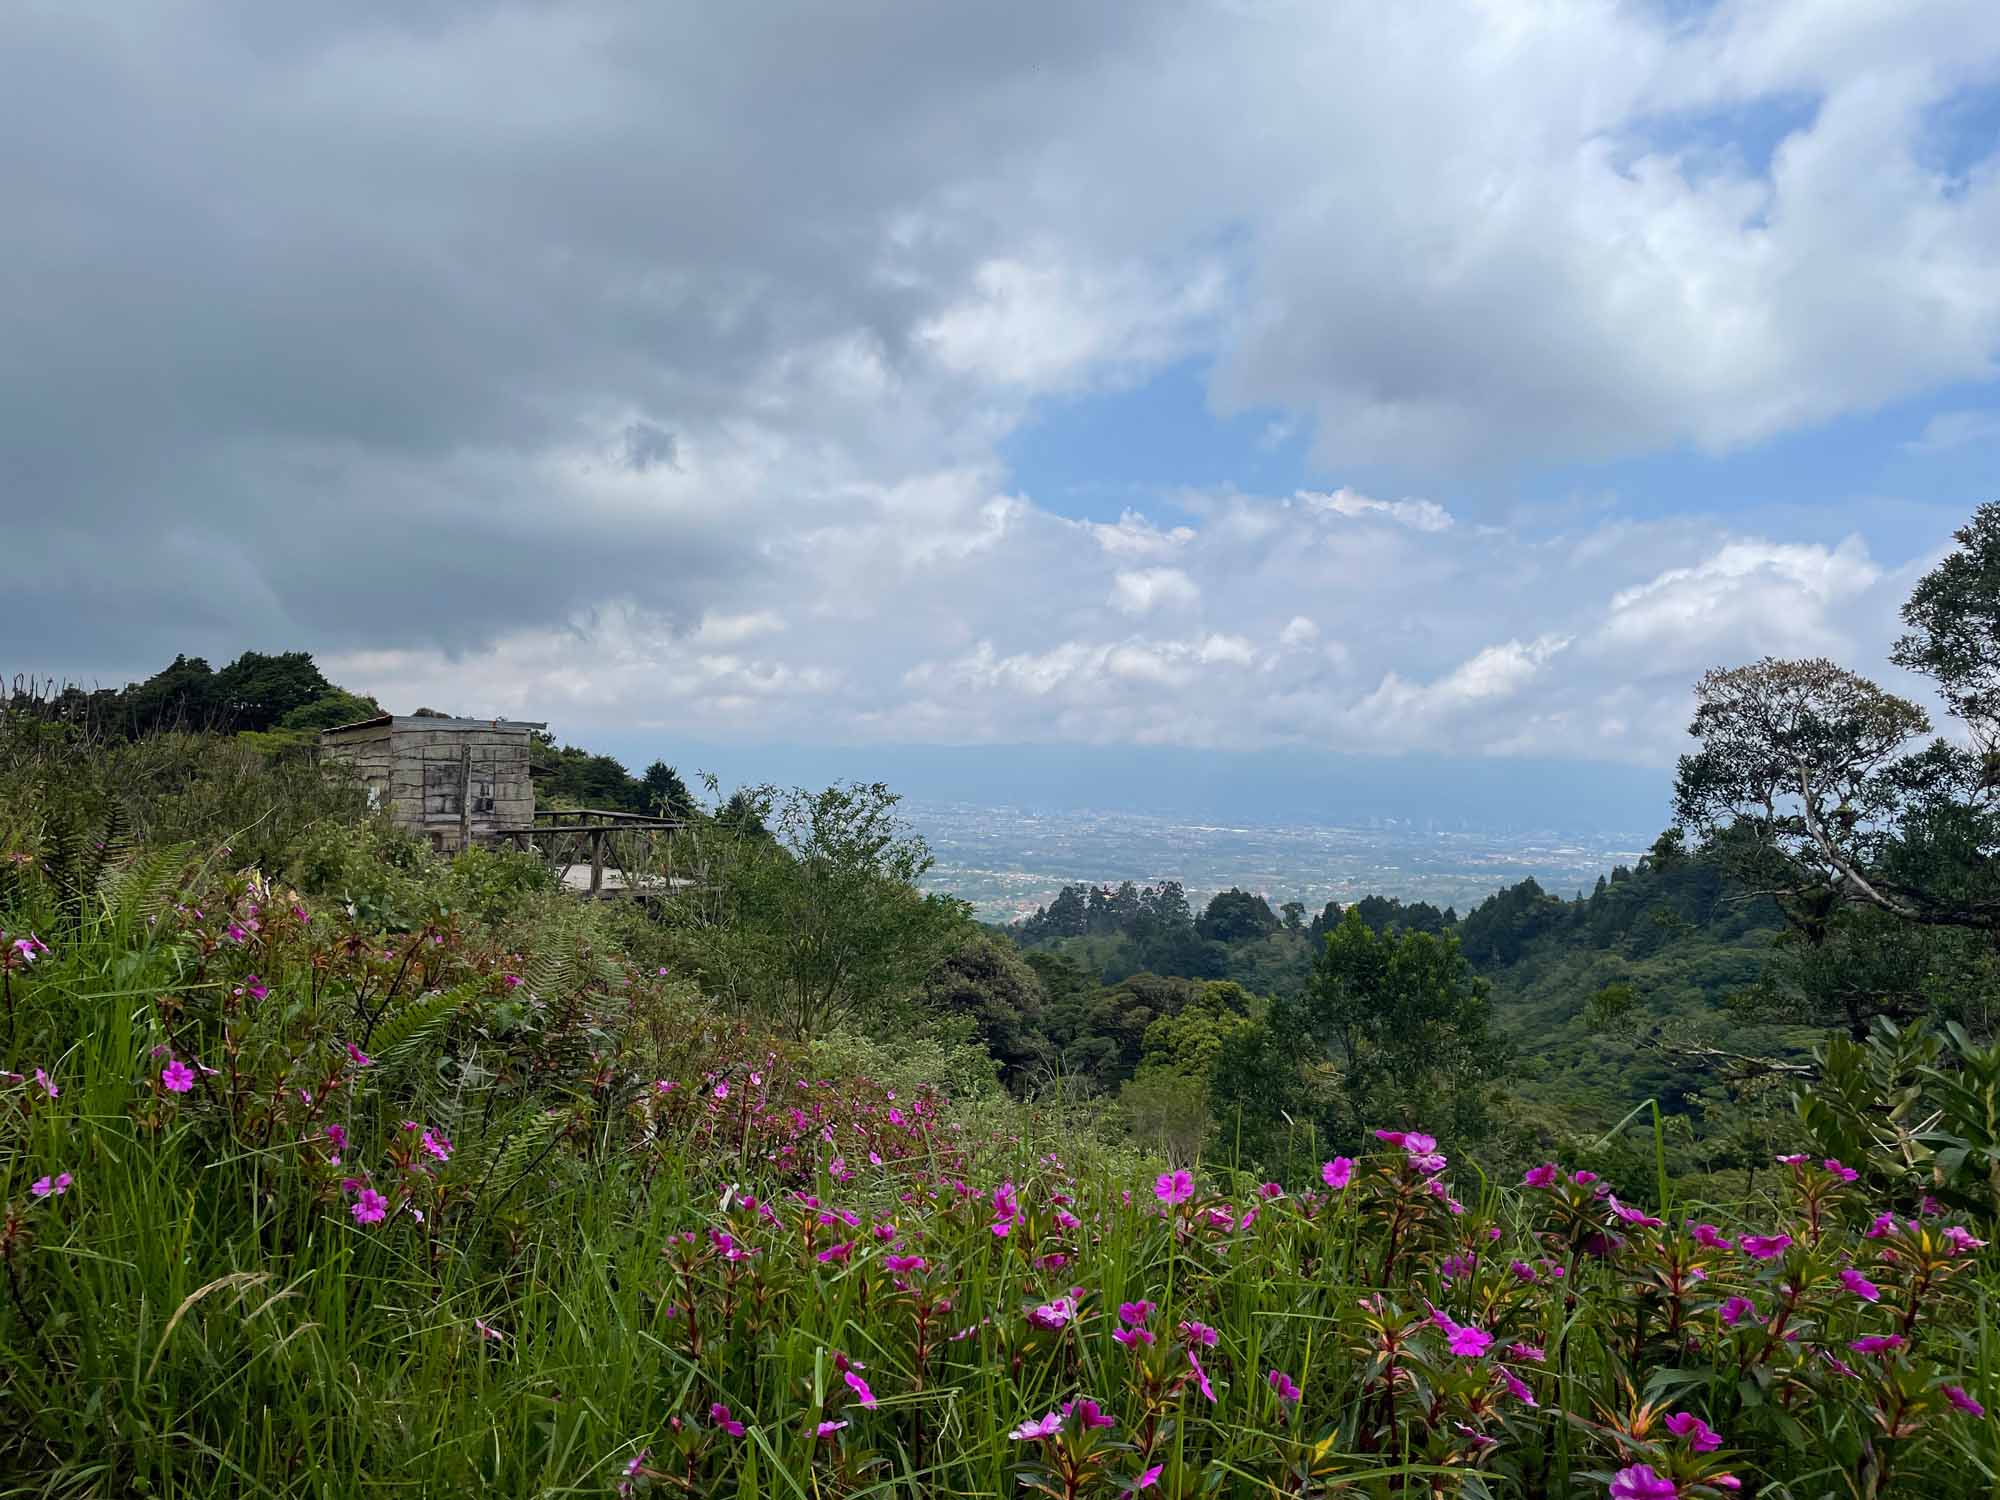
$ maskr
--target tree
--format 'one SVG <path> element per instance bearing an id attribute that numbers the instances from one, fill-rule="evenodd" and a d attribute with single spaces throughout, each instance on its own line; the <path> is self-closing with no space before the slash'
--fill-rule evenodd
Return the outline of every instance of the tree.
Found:
<path id="1" fill-rule="evenodd" d="M 239 730 L 260 731 L 272 729 L 289 713 L 330 695 L 335 688 L 321 673 L 307 652 L 289 652 L 273 655 L 247 651 L 214 676 L 215 702 L 232 728 Z"/>
<path id="2" fill-rule="evenodd" d="M 1228 981 L 1210 981 L 1181 1008 L 1152 1022 L 1143 1033 L 1141 1067 L 1170 1071 L 1206 1090 L 1210 1074 L 1228 1036 L 1239 1027 L 1252 1024 L 1249 1014 L 1249 996 L 1237 985 Z"/>
<path id="3" fill-rule="evenodd" d="M 1196 927 L 1201 938 L 1229 945 L 1253 941 L 1279 929 L 1281 923 L 1263 896 L 1233 888 L 1212 897 Z"/>
<path id="4" fill-rule="evenodd" d="M 1517 961 L 1526 947 L 1542 933 L 1562 923 L 1569 911 L 1562 899 L 1550 895 L 1531 877 L 1503 890 L 1471 909 L 1456 930 L 1467 959 L 1477 965 L 1508 965 Z M 1608 886 L 1600 876 L 1597 894 L 1601 897 Z"/>
<path id="5" fill-rule="evenodd" d="M 656 759 L 647 768 L 640 782 L 646 801 L 647 809 L 661 816 L 684 819 L 694 815 L 695 805 L 690 791 L 675 769 Z"/>
<path id="6" fill-rule="evenodd" d="M 1007 941 L 970 928 L 923 980 L 922 997 L 925 1007 L 970 1018 L 977 1039 L 1000 1065 L 1003 1082 L 1018 1090 L 1026 1084 L 1035 1067 L 1046 1059 L 1051 1046 L 1040 1030 L 1044 993 L 1040 977 Z"/>
<path id="7" fill-rule="evenodd" d="M 930 866 L 929 850 L 895 816 L 896 795 L 878 784 L 840 784 L 819 792 L 758 787 L 741 790 L 742 815 L 707 828 L 697 855 L 707 872 L 705 886 L 683 899 L 677 911 L 687 956 L 701 977 L 724 994 L 771 1012 L 799 1036 L 813 1036 L 845 1017 L 886 1022 L 968 930 L 968 907 L 952 897 L 920 892 L 914 884 Z"/>
<path id="8" fill-rule="evenodd" d="M 1910 629 L 1891 653 L 1895 664 L 1932 679 L 1951 714 L 1967 725 L 1982 754 L 1983 769 L 1990 773 L 2000 715 L 2000 503 L 1980 505 L 1969 523 L 1953 534 L 1959 546 L 1919 582 L 1901 613 Z"/>
<path id="9" fill-rule="evenodd" d="M 1503 1047 L 1490 1028 L 1489 985 L 1474 974 L 1453 935 L 1422 932 L 1371 931 L 1357 907 L 1328 936 L 1307 991 L 1303 1019 L 1318 1050 L 1337 1065 L 1353 1118 L 1428 1122 L 1434 1129 L 1476 1139 L 1485 1126 L 1484 1084 L 1503 1064 Z"/>
<path id="10" fill-rule="evenodd" d="M 1709 672 L 1697 686 L 1696 752 L 1681 758 L 1676 785 L 1676 824 L 1751 886 L 1773 896 L 1788 926 L 1787 938 L 1748 1001 L 1759 1013 L 1843 1028 L 1859 1042 L 1878 1017 L 1907 1021 L 1940 1003 L 1940 975 L 1965 974 L 2000 927 L 2000 757 L 1994 741 L 2000 698 L 2000 506 L 1986 505 L 1955 535 L 1960 546 L 1920 581 L 1902 611 L 1909 630 L 1892 653 L 1897 664 L 1928 677 L 1962 732 L 1958 738 L 1933 737 L 1925 709 L 1828 660 L 1772 660 Z"/>
<path id="11" fill-rule="evenodd" d="M 220 711 L 214 671 L 205 659 L 178 655 L 170 665 L 143 682 L 129 686 L 119 696 L 119 717 L 126 733 L 136 737 L 170 728 L 208 729 Z"/>
<path id="12" fill-rule="evenodd" d="M 283 731 L 312 735 L 322 730 L 354 723 L 377 716 L 383 711 L 375 699 L 335 688 L 322 697 L 288 711 L 279 721 L 277 727 Z"/>
<path id="13" fill-rule="evenodd" d="M 1697 686 L 1697 711 L 1691 729 L 1701 748 L 1681 760 L 1676 789 L 1677 823 L 1714 844 L 1726 829 L 1751 870 L 1786 904 L 1787 912 L 1827 891 L 1840 903 L 1868 905 L 1919 925 L 2000 930 L 2000 808 L 2000 749 L 1995 740 L 2000 702 L 2000 506 L 1988 504 L 1955 534 L 1959 547 L 1920 581 L 1901 612 L 1909 630 L 1892 653 L 1895 663 L 1929 678 L 1963 731 L 1964 743 L 1939 738 L 1914 746 L 1932 727 L 1924 709 L 1831 662 L 1765 659 L 1749 666 L 1711 671 Z"/>

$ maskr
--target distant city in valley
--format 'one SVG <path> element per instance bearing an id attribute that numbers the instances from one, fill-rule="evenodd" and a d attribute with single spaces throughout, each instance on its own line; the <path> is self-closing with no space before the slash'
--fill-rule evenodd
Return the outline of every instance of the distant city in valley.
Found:
<path id="1" fill-rule="evenodd" d="M 1039 812 L 1020 808 L 937 802 L 906 802 L 901 810 L 928 842 L 937 860 L 924 884 L 968 900 L 981 920 L 1007 922 L 1034 913 L 1067 884 L 1181 881 L 1198 908 L 1215 891 L 1236 887 L 1263 894 L 1274 905 L 1299 899 L 1316 912 L 1329 900 L 1346 903 L 1371 893 L 1456 906 L 1461 913 L 1496 890 L 1531 875 L 1555 895 L 1587 891 L 1616 864 L 1634 864 L 1658 833 L 1486 831 L 1382 818 L 1353 826 L 1196 822 L 1122 811 Z"/>

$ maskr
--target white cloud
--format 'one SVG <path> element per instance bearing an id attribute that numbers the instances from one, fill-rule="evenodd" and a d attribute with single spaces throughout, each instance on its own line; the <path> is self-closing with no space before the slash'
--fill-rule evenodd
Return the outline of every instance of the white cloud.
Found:
<path id="1" fill-rule="evenodd" d="M 1011 258 L 990 259 L 972 269 L 970 294 L 939 312 L 916 329 L 916 337 L 952 373 L 1031 390 L 1070 390 L 1102 373 L 1156 365 L 1190 350 L 1196 332 L 1219 311 L 1225 282 L 1219 266 L 1211 262 L 1162 271 L 1126 266 L 1099 272 L 1073 254 L 1048 250 L 1033 263 Z"/>
<path id="2" fill-rule="evenodd" d="M 1130 615 L 1144 615 L 1162 608 L 1187 609 L 1199 604 L 1201 593 L 1197 584 L 1179 568 L 1152 568 L 1119 572 L 1114 575 L 1110 603 L 1121 612 Z"/>
<path id="3" fill-rule="evenodd" d="M 1919 437 L 1902 445 L 1907 451 L 1925 455 L 1932 455 L 1963 447 L 2000 441 L 2000 409 L 1963 409 L 1936 413 L 1929 418 Z"/>
<path id="4" fill-rule="evenodd" d="M 1086 521 L 1076 523 L 1107 553 L 1132 557 L 1156 557 L 1169 555 L 1195 537 L 1193 529 L 1184 525 L 1162 530 L 1154 526 L 1140 513 L 1127 508 L 1115 525 Z"/>
<path id="5" fill-rule="evenodd" d="M 701 644 L 728 646 L 781 632 L 784 628 L 783 617 L 774 610 L 767 609 L 734 614 L 714 611 L 706 612 L 692 638 Z"/>
<path id="6" fill-rule="evenodd" d="M 1764 642 L 1762 649 L 1779 655 L 1842 654 L 1852 636 L 1843 626 L 1842 608 L 1874 587 L 1883 576 L 1859 540 L 1851 537 L 1835 547 L 1746 541 L 1730 542 L 1694 565 L 1668 569 L 1642 584 L 1619 591 L 1613 598 L 1597 642 L 1617 652 L 1647 652 L 1657 660 L 1693 664 L 1749 639 Z"/>
<path id="7" fill-rule="evenodd" d="M 1382 514 L 1416 530 L 1433 532 L 1447 530 L 1454 524 L 1454 518 L 1444 507 L 1430 500 L 1408 499 L 1390 502 L 1371 498 L 1345 487 L 1330 493 L 1298 491 L 1294 498 L 1311 510 L 1347 517 Z"/>
<path id="8" fill-rule="evenodd" d="M 1127 556 L 1087 543 L 1077 524 L 1024 501 L 1009 501 L 1009 524 L 981 545 L 898 551 L 879 545 L 885 524 L 864 504 L 850 527 L 779 552 L 745 608 L 688 631 L 660 613 L 609 603 L 553 628 L 513 631 L 482 652 L 363 652 L 328 660 L 330 675 L 392 702 L 550 718 L 568 735 L 649 725 L 687 739 L 1057 741 L 1247 748 L 1278 743 L 1365 752 L 1596 756 L 1661 765 L 1682 751 L 1693 680 L 1705 669 L 1766 654 L 1824 653 L 1879 673 L 1910 571 L 1885 569 L 1858 540 L 1720 536 L 1711 520 L 1601 521 L 1588 531 L 1545 537 L 1500 528 L 1417 531 L 1381 510 L 1340 518 L 1340 547 L 1319 545 L 1326 521 L 1294 500 L 1231 494 L 1174 544 L 1177 582 L 1139 587 L 1150 598 L 1163 587 L 1181 602 L 1133 614 L 1118 604 Z M 990 494 L 941 478 L 929 493 L 928 524 L 946 537 L 982 536 Z M 1955 519 L 1938 513 L 1926 529 L 1941 539 Z"/>

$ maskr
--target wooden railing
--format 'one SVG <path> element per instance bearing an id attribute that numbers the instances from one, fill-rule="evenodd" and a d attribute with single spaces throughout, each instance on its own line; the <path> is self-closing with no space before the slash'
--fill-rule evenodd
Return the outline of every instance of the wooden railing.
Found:
<path id="1" fill-rule="evenodd" d="M 613 834 L 644 832 L 669 832 L 685 826 L 684 821 L 606 809 L 538 809 L 529 827 L 498 830 L 496 837 L 512 840 L 522 851 L 534 848 L 536 838 L 550 837 L 549 859 L 555 863 L 557 839 L 574 836 L 588 842 L 591 875 L 587 893 L 592 899 L 605 895 L 604 882 L 607 859 L 607 844 Z M 639 892 L 643 888 L 621 864 L 617 865 L 626 893 Z M 564 863 L 558 879 L 564 879 L 576 861 L 570 859 Z"/>

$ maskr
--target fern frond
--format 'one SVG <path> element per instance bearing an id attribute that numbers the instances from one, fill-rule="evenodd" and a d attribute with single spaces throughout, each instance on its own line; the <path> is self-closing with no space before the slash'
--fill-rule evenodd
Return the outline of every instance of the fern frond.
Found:
<path id="1" fill-rule="evenodd" d="M 110 874 L 126 862 L 136 849 L 131 823 L 123 804 L 113 801 L 107 811 L 99 837 L 90 841 L 84 850 L 77 871 L 77 894 L 79 905 L 84 898 L 98 895 L 103 889 Z"/>
<path id="2" fill-rule="evenodd" d="M 524 975 L 529 995 L 552 1003 L 570 994 L 578 985 L 579 956 L 573 944 L 536 956 Z"/>
<path id="3" fill-rule="evenodd" d="M 532 1108 L 521 1112 L 520 1122 L 505 1139 L 505 1143 L 488 1166 L 483 1178 L 479 1198 L 482 1213 L 489 1213 L 505 1201 L 540 1160 L 569 1120 L 569 1111 L 562 1109 L 548 1110 Z"/>
<path id="4" fill-rule="evenodd" d="M 190 846 L 176 845 L 143 852 L 130 862 L 109 872 L 103 879 L 101 891 L 106 913 L 115 930 L 127 933 L 142 928 L 169 909 L 180 877 L 190 857 Z"/>
<path id="5" fill-rule="evenodd" d="M 435 994 L 418 996 L 378 1022 L 370 1034 L 370 1049 L 377 1065 L 393 1071 L 422 1053 L 448 1026 L 453 1017 L 478 994 L 483 984 L 479 981 L 472 981 Z"/>

